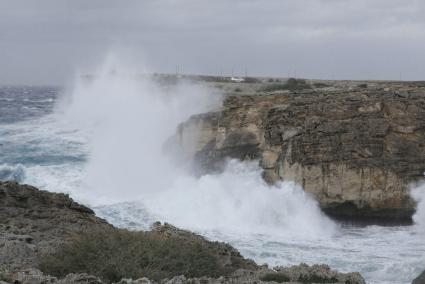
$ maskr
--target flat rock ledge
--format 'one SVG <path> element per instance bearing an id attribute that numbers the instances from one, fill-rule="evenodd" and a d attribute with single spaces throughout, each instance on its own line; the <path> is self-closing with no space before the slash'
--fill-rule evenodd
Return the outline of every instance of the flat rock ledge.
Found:
<path id="1" fill-rule="evenodd" d="M 95 216 L 94 212 L 89 208 L 74 201 L 68 196 L 64 194 L 47 192 L 28 185 L 23 185 L 13 182 L 0 182 L 0 284 L 11 283 L 33 284 L 50 283 L 105 283 L 99 277 L 82 273 L 73 273 L 61 278 L 46 275 L 37 269 L 40 256 L 54 252 L 83 232 L 95 233 L 101 230 L 112 232 L 119 229 L 115 228 L 104 220 Z M 123 284 L 160 283 L 178 284 L 189 283 L 205 284 L 212 283 L 330 283 L 361 284 L 366 283 L 359 273 L 339 273 L 324 265 L 317 265 L 309 266 L 305 264 L 289 267 L 277 267 L 271 270 L 266 266 L 259 266 L 251 260 L 243 258 L 238 251 L 229 245 L 224 243 L 208 241 L 203 237 L 185 230 L 181 230 L 171 225 L 157 222 L 153 224 L 151 234 L 160 238 L 172 238 L 200 244 L 205 248 L 213 249 L 220 257 L 220 263 L 234 271 L 227 275 L 215 278 L 211 277 L 190 278 L 180 275 L 172 278 L 155 281 L 144 278 L 134 280 L 130 279 L 123 279 L 117 283 Z"/>
<path id="2" fill-rule="evenodd" d="M 359 273 L 339 273 L 332 270 L 326 265 L 317 265 L 309 266 L 305 264 L 301 264 L 290 267 L 277 267 L 272 270 L 265 267 L 255 271 L 240 269 L 236 271 L 231 275 L 226 277 L 222 276 L 217 278 L 206 277 L 194 278 L 187 278 L 182 275 L 174 277 L 170 279 L 164 279 L 160 281 L 154 281 L 144 277 L 137 279 L 123 279 L 116 284 L 223 284 L 244 283 L 248 284 L 263 283 L 285 283 L 290 284 L 323 283 L 348 284 L 365 284 L 366 282 Z M 75 284 L 79 283 L 96 284 L 103 284 L 104 282 L 98 277 L 84 273 L 76 274 L 70 274 L 65 277 L 60 279 L 51 276 L 45 275 L 40 271 L 36 269 L 29 269 L 10 273 L 3 273 L 0 284 L 12 283 L 33 284 L 55 283 L 60 284 Z"/>

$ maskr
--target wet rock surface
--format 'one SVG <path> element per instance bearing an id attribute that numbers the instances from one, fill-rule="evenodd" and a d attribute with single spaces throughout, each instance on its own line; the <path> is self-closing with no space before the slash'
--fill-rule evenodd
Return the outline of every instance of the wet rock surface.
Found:
<path id="1" fill-rule="evenodd" d="M 383 84 L 372 89 L 360 88 L 276 92 L 262 95 L 234 95 L 226 97 L 221 110 L 206 114 L 196 115 L 180 126 L 176 138 L 189 157 L 193 157 L 203 172 L 220 171 L 226 158 L 235 158 L 243 160 L 258 159 L 263 170 L 263 176 L 270 184 L 280 180 L 293 180 L 300 184 L 318 200 L 324 211 L 333 216 L 350 219 L 358 218 L 406 222 L 410 223 L 415 205 L 409 196 L 409 185 L 422 179 L 425 167 L 425 89 L 421 84 L 413 84 L 387 85 Z M 188 136 L 198 137 L 194 147 L 185 144 Z"/>

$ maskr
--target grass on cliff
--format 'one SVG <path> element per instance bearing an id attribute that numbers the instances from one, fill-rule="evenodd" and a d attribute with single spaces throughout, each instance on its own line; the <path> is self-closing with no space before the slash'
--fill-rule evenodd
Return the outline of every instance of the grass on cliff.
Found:
<path id="1" fill-rule="evenodd" d="M 290 280 L 290 279 L 286 274 L 278 273 L 268 273 L 260 277 L 261 282 L 262 281 L 269 282 L 278 282 L 276 283 L 289 282 Z"/>
<path id="2" fill-rule="evenodd" d="M 226 275 L 231 272 L 219 265 L 219 255 L 213 246 L 206 246 L 201 242 L 184 240 L 179 238 L 167 237 L 147 232 L 133 232 L 125 230 L 113 230 L 82 235 L 65 245 L 55 253 L 41 258 L 39 267 L 43 272 L 54 276 L 61 277 L 71 273 L 86 273 L 97 276 L 108 282 L 116 282 L 123 278 L 130 278 L 137 279 L 143 277 L 147 277 L 154 280 L 158 280 L 179 275 L 184 275 L 188 277 L 198 277 L 203 276 L 216 277 L 222 275 Z"/>
<path id="3" fill-rule="evenodd" d="M 267 85 L 261 89 L 262 91 L 267 92 L 272 92 L 282 90 L 288 90 L 293 91 L 298 90 L 309 89 L 313 88 L 305 81 L 307 80 L 301 79 L 289 78 L 285 83 L 281 84 L 271 84 Z"/>
<path id="4" fill-rule="evenodd" d="M 12 282 L 12 281 L 8 272 L 6 272 L 6 270 L 0 267 L 0 281 L 3 281 L 8 283 Z"/>

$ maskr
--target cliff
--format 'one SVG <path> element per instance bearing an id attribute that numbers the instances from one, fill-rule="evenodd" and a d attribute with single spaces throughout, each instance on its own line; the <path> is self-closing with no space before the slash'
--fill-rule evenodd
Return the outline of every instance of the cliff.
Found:
<path id="1" fill-rule="evenodd" d="M 285 91 L 256 95 L 230 95 L 224 101 L 222 107 L 219 111 L 194 116 L 180 126 L 176 137 L 186 154 L 194 159 L 202 172 L 219 171 L 227 157 L 244 160 L 258 159 L 265 179 L 272 184 L 280 180 L 292 180 L 302 185 L 304 189 L 315 197 L 324 211 L 337 218 L 355 218 L 382 221 L 410 222 L 416 206 L 409 196 L 409 185 L 421 179 L 425 169 L 425 88 L 418 84 L 386 87 L 380 86 L 370 89 L 364 87 L 331 89 L 315 89 L 300 91 Z"/>

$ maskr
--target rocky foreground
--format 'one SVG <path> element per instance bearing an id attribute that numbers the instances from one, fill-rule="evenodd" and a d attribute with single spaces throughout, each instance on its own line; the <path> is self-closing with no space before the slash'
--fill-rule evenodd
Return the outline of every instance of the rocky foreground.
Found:
<path id="1" fill-rule="evenodd" d="M 413 280 L 412 284 L 425 284 L 425 271 L 415 279 Z"/>
<path id="2" fill-rule="evenodd" d="M 127 283 L 332 283 L 358 284 L 366 283 L 359 273 L 339 273 L 324 265 L 309 266 L 304 264 L 287 268 L 281 267 L 270 269 L 265 266 L 259 266 L 252 261 L 242 257 L 238 251 L 227 244 L 209 241 L 198 235 L 178 229 L 170 225 L 155 223 L 150 232 L 131 232 L 115 228 L 104 220 L 96 217 L 92 210 L 75 202 L 66 195 L 42 191 L 30 186 L 9 182 L 0 182 L 0 283 L 106 283 L 110 282 Z M 121 277 L 127 270 L 129 275 Z M 92 274 L 93 270 L 100 274 Z M 161 278 L 164 274 L 169 277 Z"/>
<path id="3" fill-rule="evenodd" d="M 303 90 L 280 90 L 249 95 L 237 94 L 229 95 L 224 101 L 221 110 L 194 116 L 180 127 L 176 137 L 188 156 L 194 157 L 204 172 L 220 171 L 226 158 L 249 159 L 259 159 L 265 179 L 272 184 L 280 180 L 293 180 L 300 184 L 319 201 L 321 208 L 333 217 L 351 220 L 355 218 L 382 221 L 411 222 L 411 217 L 415 210 L 415 204 L 409 195 L 410 186 L 423 178 L 425 167 L 425 85 L 420 83 L 375 83 L 373 89 L 366 84 L 341 88 L 316 88 L 308 86 Z M 198 138 L 194 146 L 191 141 Z"/>

